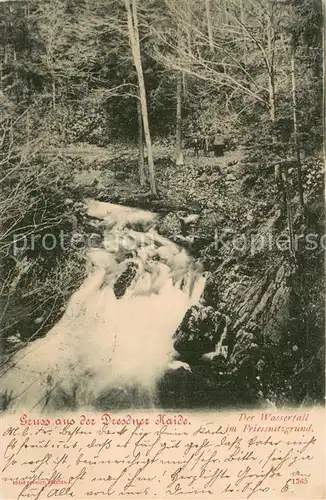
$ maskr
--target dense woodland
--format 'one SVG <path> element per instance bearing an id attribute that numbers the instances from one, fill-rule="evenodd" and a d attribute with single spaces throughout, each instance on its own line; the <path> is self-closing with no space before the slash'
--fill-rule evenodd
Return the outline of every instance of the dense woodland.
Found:
<path id="1" fill-rule="evenodd" d="M 323 247 L 308 249 L 300 243 L 309 232 L 322 236 L 324 224 L 323 189 L 323 40 L 322 1 L 312 0 L 20 0 L 0 2 L 0 53 L 1 275 L 2 317 L 1 336 L 4 355 L 11 354 L 27 342 L 45 334 L 63 313 L 67 300 L 86 276 L 83 249 L 75 245 L 68 250 L 44 251 L 39 243 L 43 233 L 65 230 L 74 238 L 87 231 L 82 206 L 84 196 L 146 208 L 162 213 L 160 232 L 172 239 L 179 230 L 180 212 L 200 214 L 192 250 L 209 271 L 205 311 L 193 311 L 192 326 L 196 340 L 188 334 L 191 311 L 176 335 L 176 346 L 185 361 L 206 377 L 209 391 L 202 384 L 197 396 L 208 404 L 249 404 L 262 397 L 277 404 L 319 403 L 323 398 L 324 328 Z M 290 238 L 286 251 L 263 249 L 256 252 L 238 253 L 216 248 L 214 234 L 231 229 L 238 234 L 262 235 L 267 231 Z M 223 321 L 228 323 L 228 357 L 222 366 L 202 367 L 192 352 L 200 353 L 208 332 Z M 194 141 L 210 137 L 219 132 L 228 140 L 228 152 L 220 159 L 193 150 Z M 35 245 L 22 245 L 17 252 L 17 234 L 35 238 Z M 185 400 L 176 404 L 198 404 Z M 205 400 L 200 390 L 210 394 Z"/>

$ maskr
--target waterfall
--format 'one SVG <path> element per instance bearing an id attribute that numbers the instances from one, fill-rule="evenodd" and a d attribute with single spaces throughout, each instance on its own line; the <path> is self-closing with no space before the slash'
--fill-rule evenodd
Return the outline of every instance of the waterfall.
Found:
<path id="1" fill-rule="evenodd" d="M 49 410 L 85 408 L 118 409 L 125 407 L 136 408 L 150 408 L 156 405 L 156 383 L 173 364 L 176 354 L 173 348 L 173 335 L 189 307 L 199 301 L 205 285 L 205 275 L 187 252 L 157 233 L 154 228 L 156 215 L 150 212 L 96 201 L 87 200 L 87 212 L 89 216 L 102 221 L 105 226 L 105 236 L 101 246 L 87 249 L 88 275 L 81 287 L 72 295 L 63 316 L 45 337 L 31 342 L 11 359 L 1 380 L 2 390 L 9 402 L 9 411 L 24 410 Z"/>

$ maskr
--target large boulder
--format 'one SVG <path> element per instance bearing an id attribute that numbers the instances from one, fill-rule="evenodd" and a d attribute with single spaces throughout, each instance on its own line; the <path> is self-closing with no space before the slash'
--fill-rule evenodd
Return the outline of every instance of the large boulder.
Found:
<path id="1" fill-rule="evenodd" d="M 206 353 L 214 350 L 224 328 L 223 317 L 210 306 L 206 307 L 199 305 L 194 305 L 188 310 L 181 323 L 174 335 L 174 348 L 178 353 L 181 360 L 191 364 L 196 362 Z"/>

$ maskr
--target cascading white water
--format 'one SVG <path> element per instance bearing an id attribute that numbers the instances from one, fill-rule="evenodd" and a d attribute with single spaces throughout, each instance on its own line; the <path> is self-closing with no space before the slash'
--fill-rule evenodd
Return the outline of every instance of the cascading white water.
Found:
<path id="1" fill-rule="evenodd" d="M 205 277 L 185 251 L 161 236 L 153 229 L 148 229 L 156 218 L 152 213 L 89 200 L 87 205 L 88 215 L 104 220 L 108 229 L 103 248 L 88 248 L 89 275 L 79 290 L 71 297 L 64 315 L 61 319 L 44 338 L 34 341 L 15 355 L 1 380 L 2 389 L 9 403 L 9 410 L 26 409 L 24 410 L 82 408 L 102 406 L 113 409 L 125 406 L 134 407 L 149 407 L 155 405 L 155 389 L 157 381 L 171 365 L 174 358 L 173 335 L 188 308 L 199 301 L 205 285 Z M 136 227 L 142 227 L 143 231 L 132 230 Z M 125 285 L 122 276 L 129 282 Z"/>

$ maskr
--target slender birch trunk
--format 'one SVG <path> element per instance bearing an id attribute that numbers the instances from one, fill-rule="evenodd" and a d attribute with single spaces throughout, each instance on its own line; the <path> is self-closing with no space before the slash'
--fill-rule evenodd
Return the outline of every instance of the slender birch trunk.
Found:
<path id="1" fill-rule="evenodd" d="M 142 117 L 140 100 L 138 98 L 137 100 L 137 106 L 138 128 L 138 147 L 139 155 L 138 160 L 140 185 L 143 186 L 145 185 L 145 170 L 144 147 L 144 143 L 143 122 Z"/>
<path id="2" fill-rule="evenodd" d="M 272 25 L 271 20 L 269 14 L 267 17 L 267 39 L 268 53 L 270 56 L 269 60 L 268 79 L 269 101 L 269 107 L 271 122 L 275 122 L 276 117 L 275 94 L 275 69 L 273 59 L 273 51 L 274 49 L 272 37 Z"/>
<path id="3" fill-rule="evenodd" d="M 184 164 L 184 161 L 182 149 L 182 74 L 180 71 L 177 75 L 177 102 L 176 125 L 176 165 L 180 166 Z"/>
<path id="4" fill-rule="evenodd" d="M 206 13 L 207 27 L 210 50 L 213 52 L 214 51 L 213 32 L 212 25 L 212 21 L 210 7 L 210 0 L 205 0 L 205 9 Z"/>
<path id="5" fill-rule="evenodd" d="M 155 173 L 153 157 L 152 146 L 149 124 L 147 102 L 144 78 L 141 59 L 139 35 L 138 25 L 137 4 L 137 0 L 125 0 L 125 4 L 127 15 L 129 37 L 133 58 L 134 65 L 136 69 L 138 81 L 141 110 L 144 132 L 145 139 L 147 150 L 148 159 L 149 177 L 151 192 L 154 196 L 157 194 L 155 178 Z"/>
<path id="6" fill-rule="evenodd" d="M 290 254 L 292 257 L 295 256 L 294 232 L 293 228 L 292 217 L 292 209 L 290 197 L 290 192 L 289 188 L 288 175 L 287 166 L 282 167 L 282 177 L 284 188 L 286 204 L 287 217 L 287 221 L 290 240 Z"/>

